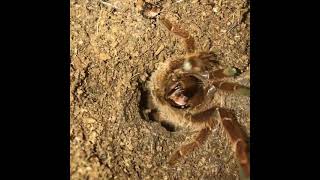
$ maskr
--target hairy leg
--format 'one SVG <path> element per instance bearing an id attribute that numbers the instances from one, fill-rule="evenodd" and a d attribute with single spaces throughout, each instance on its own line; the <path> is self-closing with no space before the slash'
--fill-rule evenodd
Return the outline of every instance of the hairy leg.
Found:
<path id="1" fill-rule="evenodd" d="M 187 144 L 181 146 L 177 151 L 173 153 L 169 159 L 169 165 L 172 166 L 176 164 L 180 159 L 186 156 L 192 152 L 197 148 L 203 144 L 206 140 L 211 131 L 210 128 L 207 128 L 203 129 L 199 132 L 193 141 Z"/>
<path id="2" fill-rule="evenodd" d="M 194 139 L 191 142 L 181 146 L 177 151 L 173 153 L 173 154 L 169 159 L 169 165 L 173 165 L 177 163 L 179 160 L 193 152 L 194 150 L 204 144 L 208 137 L 211 133 L 212 127 L 214 127 L 216 122 L 217 115 L 215 109 L 216 108 L 210 108 L 210 109 L 194 115 L 190 115 L 189 118 L 194 127 L 197 127 L 201 129 L 196 135 Z"/>
<path id="3" fill-rule="evenodd" d="M 233 77 L 237 75 L 238 74 L 238 70 L 237 69 L 232 67 L 227 67 L 229 68 L 214 70 L 216 71 L 209 72 L 209 77 L 207 78 L 214 79 L 220 79 L 229 77 Z"/>
<path id="4" fill-rule="evenodd" d="M 231 112 L 231 111 L 224 109 L 217 109 L 217 113 L 218 112 L 220 117 L 219 120 L 223 126 L 224 129 L 228 136 L 233 148 L 233 150 L 235 153 L 235 155 L 238 160 L 242 170 L 245 176 L 249 177 L 250 175 L 250 154 L 249 149 L 248 138 L 244 131 L 241 129 L 240 124 L 236 121 L 234 116 Z"/>
<path id="5" fill-rule="evenodd" d="M 211 71 L 212 67 L 218 65 L 218 61 L 216 59 L 216 55 L 210 52 L 198 52 L 200 53 L 195 53 L 191 55 L 187 56 L 184 62 L 182 67 L 185 72 L 192 73 L 198 73 L 205 77 L 207 77 L 209 72 Z"/>
<path id="6" fill-rule="evenodd" d="M 170 21 L 165 18 L 162 17 L 160 20 L 166 27 L 168 30 L 177 35 L 183 38 L 185 43 L 185 47 L 186 47 L 188 53 L 193 53 L 195 50 L 195 43 L 193 37 L 186 31 L 177 25 L 176 24 L 172 24 Z"/>
<path id="7" fill-rule="evenodd" d="M 218 89 L 219 89 L 230 92 L 238 93 L 245 96 L 250 96 L 250 88 L 239 84 L 235 83 L 220 81 L 214 81 L 216 82 L 212 82 L 212 86 L 213 85 Z"/>

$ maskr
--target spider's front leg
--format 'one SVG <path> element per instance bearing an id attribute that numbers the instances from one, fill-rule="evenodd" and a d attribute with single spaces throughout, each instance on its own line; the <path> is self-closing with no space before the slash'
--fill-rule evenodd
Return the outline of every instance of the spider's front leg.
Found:
<path id="1" fill-rule="evenodd" d="M 186 49 L 188 53 L 193 53 L 195 50 L 195 45 L 194 38 L 186 31 L 180 27 L 176 24 L 171 23 L 169 20 L 163 17 L 159 20 L 164 24 L 167 29 L 178 36 L 182 37 L 184 40 Z"/>
<path id="2" fill-rule="evenodd" d="M 223 91 L 232 92 L 238 93 L 245 96 L 250 96 L 250 88 L 236 83 L 221 81 L 215 81 L 211 83 L 213 84 L 212 85 L 217 88 L 223 90 Z"/>
<path id="3" fill-rule="evenodd" d="M 215 88 L 220 89 L 224 91 L 231 92 L 235 92 L 245 96 L 250 96 L 250 88 L 239 84 L 238 83 L 228 82 L 227 82 L 222 79 L 230 77 L 235 77 L 239 73 L 237 69 L 232 67 L 227 67 L 227 68 L 215 70 L 214 71 L 206 72 L 203 73 L 202 77 L 211 81 L 210 84 L 214 86 Z"/>
<path id="4" fill-rule="evenodd" d="M 186 144 L 181 146 L 177 151 L 173 153 L 169 159 L 169 165 L 173 166 L 175 164 L 182 158 L 186 156 L 192 152 L 197 148 L 204 144 L 211 132 L 212 127 L 214 126 L 216 121 L 215 120 L 216 116 L 215 115 L 215 107 L 210 109 L 194 115 L 190 115 L 188 118 L 193 127 L 202 129 L 196 134 L 196 135 L 192 142 Z"/>
<path id="5" fill-rule="evenodd" d="M 227 68 L 215 70 L 215 71 L 208 72 L 208 78 L 211 79 L 222 79 L 224 78 L 233 77 L 239 74 L 239 72 L 236 68 L 232 67 L 227 67 Z"/>
<path id="6" fill-rule="evenodd" d="M 208 85 L 209 90 L 210 91 L 209 89 L 215 89 L 215 88 L 230 92 L 235 92 L 245 96 L 250 96 L 250 88 L 236 83 L 226 82 L 223 80 L 226 78 L 238 76 L 239 72 L 236 68 L 232 67 L 228 67 L 223 69 L 214 70 L 210 70 L 213 66 L 218 64 L 218 63 L 215 59 L 215 58 L 214 54 L 206 52 L 202 52 L 192 56 L 186 59 L 182 65 L 183 73 L 190 74 L 192 74 L 203 82 L 209 82 L 207 83 L 203 83 Z"/>
<path id="7" fill-rule="evenodd" d="M 201 80 L 205 81 L 210 80 L 222 80 L 226 78 L 233 77 L 234 77 L 240 74 L 239 70 L 233 67 L 229 67 L 221 69 L 213 70 L 212 70 L 214 66 L 219 66 L 219 62 L 216 60 L 216 56 L 214 53 L 210 52 L 199 52 L 187 57 L 184 62 L 183 61 L 182 68 L 183 72 L 187 73 L 191 73 L 198 76 Z"/>
<path id="8" fill-rule="evenodd" d="M 245 176 L 248 177 L 250 176 L 250 154 L 249 149 L 248 138 L 244 131 L 243 131 L 238 123 L 235 119 L 234 115 L 229 110 L 223 109 L 217 109 L 218 116 L 219 118 L 218 119 L 221 123 L 222 124 L 224 129 L 228 136 L 232 145 L 235 155 L 239 162 L 242 170 Z"/>

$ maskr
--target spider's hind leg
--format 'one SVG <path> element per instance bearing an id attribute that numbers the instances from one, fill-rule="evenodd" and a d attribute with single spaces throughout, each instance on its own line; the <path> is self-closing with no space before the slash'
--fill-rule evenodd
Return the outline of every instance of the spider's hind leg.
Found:
<path id="1" fill-rule="evenodd" d="M 227 134 L 229 138 L 233 148 L 233 150 L 235 153 L 235 155 L 239 162 L 241 167 L 241 169 L 245 175 L 246 177 L 250 176 L 250 156 L 248 138 L 244 131 L 243 130 L 240 126 L 240 125 L 235 119 L 234 115 L 229 111 L 225 109 L 218 109 L 217 112 L 218 113 L 220 118 L 218 118 L 221 123 L 223 126 L 224 130 Z"/>
<path id="2" fill-rule="evenodd" d="M 177 151 L 173 153 L 169 159 L 169 165 L 173 166 L 175 164 L 181 159 L 186 156 L 190 154 L 192 152 L 197 148 L 204 144 L 210 134 L 211 134 L 212 130 L 210 130 L 214 127 L 215 123 L 216 116 L 215 115 L 215 108 L 211 108 L 207 110 L 190 116 L 190 120 L 194 127 L 200 128 L 201 129 L 196 135 L 192 142 L 186 144 L 181 146 Z"/>
<path id="3" fill-rule="evenodd" d="M 202 129 L 197 135 L 195 139 L 191 142 L 187 144 L 181 146 L 177 151 L 173 153 L 169 159 L 169 165 L 172 166 L 176 164 L 180 159 L 186 156 L 192 152 L 197 148 L 203 144 L 206 140 L 211 131 L 209 128 L 204 128 L 206 129 Z"/>

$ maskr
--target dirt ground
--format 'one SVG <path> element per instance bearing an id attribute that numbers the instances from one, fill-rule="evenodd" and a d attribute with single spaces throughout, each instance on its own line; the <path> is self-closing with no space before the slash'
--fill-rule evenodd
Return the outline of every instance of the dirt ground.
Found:
<path id="1" fill-rule="evenodd" d="M 184 48 L 180 38 L 169 32 L 159 21 L 159 17 L 152 19 L 145 18 L 137 11 L 134 0 L 71 0 L 70 37 L 71 46 L 70 53 L 71 62 L 70 123 L 70 149 L 71 179 L 217 179 L 239 179 L 239 167 L 234 157 L 226 135 L 220 126 L 216 128 L 205 145 L 191 154 L 174 167 L 170 167 L 166 164 L 168 156 L 174 151 L 191 135 L 187 132 L 169 132 L 157 122 L 151 122 L 144 120 L 140 113 L 140 104 L 142 88 L 151 74 L 157 67 L 158 63 L 170 58 L 184 55 Z M 250 17 L 250 6 L 247 0 L 149 0 L 148 2 L 159 4 L 162 8 L 159 16 L 163 16 L 173 22 L 178 23 L 192 34 L 195 39 L 198 50 L 212 51 L 217 54 L 219 61 L 224 65 L 237 67 L 245 74 L 239 79 L 240 83 L 249 86 Z M 223 100 L 223 105 L 236 111 L 237 120 L 250 132 L 250 98 L 233 95 L 228 95 Z"/>

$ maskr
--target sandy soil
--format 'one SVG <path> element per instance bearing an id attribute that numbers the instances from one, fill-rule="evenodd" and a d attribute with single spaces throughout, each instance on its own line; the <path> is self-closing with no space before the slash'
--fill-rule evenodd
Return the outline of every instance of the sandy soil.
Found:
<path id="1" fill-rule="evenodd" d="M 71 33 L 70 37 L 71 45 L 71 55 L 70 130 L 70 152 L 71 176 L 72 180 L 81 179 L 239 179 L 238 166 L 230 147 L 228 140 L 221 127 L 217 127 L 208 141 L 202 148 L 194 152 L 175 167 L 171 168 L 166 164 L 168 156 L 191 135 L 187 132 L 170 132 L 157 123 L 144 120 L 140 114 L 140 104 L 142 88 L 150 75 L 157 67 L 158 62 L 185 54 L 181 39 L 172 34 L 159 22 L 158 17 L 154 19 L 146 19 L 138 13 L 134 1 L 124 0 L 111 0 L 107 1 L 93 0 L 71 0 Z M 199 50 L 212 51 L 217 54 L 221 64 L 237 67 L 245 73 L 249 73 L 250 21 L 249 5 L 247 0 L 182 0 L 178 1 L 162 0 L 150 0 L 147 2 L 158 3 L 163 7 L 159 16 L 164 16 L 173 22 L 179 23 L 194 36 Z M 235 110 L 239 122 L 249 130 L 250 120 L 250 109 L 249 104 L 250 98 L 233 95 L 228 95 L 223 100 L 223 106 Z M 241 83 L 249 86 L 249 78 L 243 75 Z"/>

